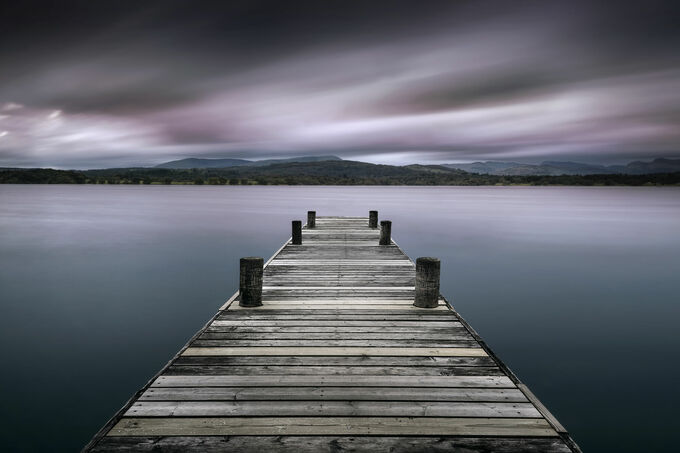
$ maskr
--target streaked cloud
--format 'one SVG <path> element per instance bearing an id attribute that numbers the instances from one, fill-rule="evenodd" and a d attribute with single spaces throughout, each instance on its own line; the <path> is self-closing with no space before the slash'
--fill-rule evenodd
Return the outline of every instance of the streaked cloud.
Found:
<path id="1" fill-rule="evenodd" d="M 298 18 L 268 2 L 223 4 L 197 12 L 186 2 L 159 3 L 142 11 L 115 10 L 110 21 L 95 12 L 84 23 L 101 21 L 105 24 L 94 33 L 86 26 L 67 31 L 47 30 L 44 37 L 25 38 L 21 26 L 14 26 L 14 44 L 27 39 L 26 53 L 0 49 L 0 64 L 12 70 L 0 75 L 0 131 L 8 132 L 0 141 L 0 165 L 79 167 L 145 165 L 185 156 L 253 158 L 335 153 L 341 157 L 388 163 L 435 162 L 504 159 L 524 160 L 565 159 L 609 162 L 679 154 L 680 56 L 677 52 L 680 33 L 666 15 L 675 8 L 672 2 L 652 2 L 643 6 L 622 4 L 615 12 L 588 2 L 447 2 L 429 5 L 384 3 L 348 7 L 335 17 L 304 1 Z M 47 38 L 69 44 L 54 52 L 45 52 Z M 378 5 L 395 10 L 382 17 Z"/>

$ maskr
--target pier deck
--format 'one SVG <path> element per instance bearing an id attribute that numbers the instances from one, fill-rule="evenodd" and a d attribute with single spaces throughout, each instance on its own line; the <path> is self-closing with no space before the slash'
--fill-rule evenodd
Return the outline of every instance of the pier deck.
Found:
<path id="1" fill-rule="evenodd" d="M 84 449 L 93 452 L 125 451 L 352 452 L 462 451 L 467 452 L 580 452 L 568 433 L 500 361 L 443 297 L 436 309 L 413 308 L 415 270 L 413 262 L 396 245 L 378 246 L 379 230 L 368 228 L 368 218 L 317 217 L 315 229 L 302 229 L 303 245 L 286 244 L 264 265 L 263 307 L 241 308 L 235 294 L 175 358 L 122 408 Z"/>

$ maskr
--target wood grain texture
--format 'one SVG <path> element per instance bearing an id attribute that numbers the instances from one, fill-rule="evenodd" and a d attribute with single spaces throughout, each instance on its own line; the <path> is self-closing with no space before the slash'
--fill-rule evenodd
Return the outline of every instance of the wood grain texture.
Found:
<path id="1" fill-rule="evenodd" d="M 271 400 L 261 401 L 138 401 L 126 412 L 125 416 L 140 417 L 190 417 L 194 416 L 249 417 L 263 416 L 292 417 L 322 416 L 331 417 L 430 417 L 541 418 L 540 414 L 531 403 L 495 403 L 461 402 L 451 404 L 447 402 L 417 401 L 408 402 L 394 401 L 288 401 Z"/>
<path id="2" fill-rule="evenodd" d="M 449 401 L 454 402 L 465 401 L 488 402 L 528 402 L 525 396 L 519 389 L 473 388 L 371 387 L 215 387 L 154 387 L 146 390 L 140 397 L 139 401 L 233 401 L 244 400 L 248 401 L 269 400 L 308 400 L 335 401 L 340 400 L 353 401 Z"/>
<path id="3" fill-rule="evenodd" d="M 309 346 L 295 347 L 192 347 L 186 349 L 181 355 L 186 356 L 234 355 L 247 356 L 261 355 L 274 356 L 314 355 L 333 356 L 353 355 L 358 356 L 364 355 L 385 356 L 486 356 L 487 354 L 482 348 L 476 347 L 428 348 L 420 347 L 313 347 Z"/>
<path id="4" fill-rule="evenodd" d="M 112 452 L 124 453 L 135 452 L 156 452 L 160 451 L 170 453 L 196 452 L 213 453 L 228 451 L 232 452 L 253 453 L 273 452 L 284 453 L 373 453 L 379 452 L 402 453 L 439 453 L 443 452 L 466 453 L 566 453 L 571 452 L 560 438 L 468 437 L 424 436 L 368 436 L 364 437 L 350 436 L 195 436 L 188 437 L 180 436 L 161 437 L 139 436 L 137 437 L 106 437 L 92 451 L 97 453 Z"/>
<path id="5" fill-rule="evenodd" d="M 515 384 L 506 376 L 391 376 L 369 375 L 347 375 L 343 376 L 331 375 L 288 375 L 254 376 L 223 375 L 213 376 L 206 375 L 194 376 L 172 376 L 164 375 L 159 377 L 152 383 L 151 387 L 228 387 L 239 386 L 246 387 L 269 386 L 317 386 L 380 387 L 448 387 L 493 388 L 516 388 Z"/>
<path id="6" fill-rule="evenodd" d="M 276 366 L 280 365 L 315 366 L 353 366 L 376 367 L 392 367 L 433 368 L 459 366 L 476 367 L 476 366 L 487 367 L 497 366 L 490 356 L 476 357 L 437 357 L 429 356 L 425 357 L 413 356 L 180 356 L 170 366 L 181 365 L 217 365 L 250 366 L 263 365 Z"/>
<path id="7" fill-rule="evenodd" d="M 502 371 L 497 367 L 464 366 L 460 367 L 412 367 L 408 366 L 402 367 L 397 366 L 387 367 L 336 366 L 332 365 L 316 366 L 296 366 L 257 365 L 243 366 L 203 365 L 173 365 L 168 368 L 164 375 L 169 376 L 178 375 L 182 376 L 195 375 L 278 375 L 285 374 L 308 375 L 361 375 L 390 376 L 394 375 L 409 376 L 503 376 Z"/>
<path id="8" fill-rule="evenodd" d="M 417 435 L 442 436 L 450 435 L 475 436 L 518 436 L 553 437 L 558 435 L 544 419 L 501 418 L 403 417 L 251 417 L 198 417 L 136 418 L 124 417 L 109 431 L 108 436 L 201 435 L 349 435 Z"/>
<path id="9" fill-rule="evenodd" d="M 334 347 L 351 348 L 355 347 L 370 348 L 438 348 L 475 348 L 478 344 L 473 340 L 454 340 L 450 341 L 440 340 L 400 339 L 394 340 L 372 339 L 252 339 L 197 339 L 192 344 L 192 348 L 215 347 L 225 348 L 240 347 L 283 347 L 306 348 L 323 348 Z M 434 355 L 441 355 L 441 352 Z"/>

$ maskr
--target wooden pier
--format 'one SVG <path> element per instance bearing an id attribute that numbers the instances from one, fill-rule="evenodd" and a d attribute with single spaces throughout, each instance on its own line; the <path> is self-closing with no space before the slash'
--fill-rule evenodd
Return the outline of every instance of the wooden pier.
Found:
<path id="1" fill-rule="evenodd" d="M 389 237 L 389 225 L 372 229 L 366 217 L 318 217 L 310 213 L 306 227 L 293 225 L 293 237 L 264 265 L 261 284 L 261 306 L 246 308 L 237 292 L 189 343 L 101 429 L 84 450 L 94 452 L 127 451 L 344 452 L 580 452 L 577 445 L 552 415 L 510 371 L 442 296 L 434 297 L 435 308 L 415 308 L 416 266 Z M 377 214 L 371 214 L 370 222 L 376 226 Z"/>

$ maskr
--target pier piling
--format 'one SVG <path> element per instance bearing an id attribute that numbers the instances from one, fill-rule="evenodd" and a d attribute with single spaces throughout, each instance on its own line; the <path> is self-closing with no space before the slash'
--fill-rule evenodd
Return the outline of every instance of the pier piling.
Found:
<path id="1" fill-rule="evenodd" d="M 292 221 L 292 244 L 295 245 L 301 245 L 302 243 L 302 222 L 299 220 L 296 220 Z"/>
<path id="2" fill-rule="evenodd" d="M 308 211 L 307 216 L 307 229 L 311 229 L 315 228 L 316 220 L 316 211 Z"/>
<path id="3" fill-rule="evenodd" d="M 438 306 L 440 287 L 440 259 L 432 257 L 421 257 L 416 260 L 415 298 L 414 306 L 421 308 L 435 308 Z"/>
<path id="4" fill-rule="evenodd" d="M 378 211 L 372 210 L 373 211 L 369 211 L 369 228 L 377 228 L 378 224 Z"/>
<path id="5" fill-rule="evenodd" d="M 392 222 L 388 220 L 384 220 L 380 222 L 381 228 L 380 234 L 379 245 L 391 245 L 391 228 Z"/>
<path id="6" fill-rule="evenodd" d="M 240 259 L 240 281 L 239 288 L 240 300 L 239 305 L 243 307 L 256 307 L 262 305 L 262 293 L 263 271 L 264 260 L 260 257 L 244 257 Z"/>

